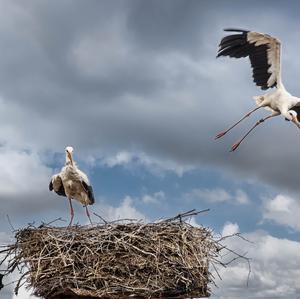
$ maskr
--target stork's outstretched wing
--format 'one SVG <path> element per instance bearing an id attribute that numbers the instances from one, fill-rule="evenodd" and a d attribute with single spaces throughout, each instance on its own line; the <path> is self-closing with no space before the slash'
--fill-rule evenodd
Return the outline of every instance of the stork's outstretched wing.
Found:
<path id="1" fill-rule="evenodd" d="M 66 196 L 65 190 L 63 185 L 62 180 L 59 174 L 55 174 L 57 175 L 53 175 L 50 181 L 49 185 L 49 189 L 50 191 L 54 190 L 58 195 L 67 197 Z"/>
<path id="2" fill-rule="evenodd" d="M 249 56 L 253 72 L 253 78 L 256 85 L 261 87 L 261 89 L 266 89 L 274 87 L 278 87 L 282 84 L 281 81 L 280 59 L 281 53 L 281 44 L 279 40 L 269 35 L 261 33 L 237 29 L 225 29 L 225 31 L 229 31 L 238 32 L 238 33 L 226 36 L 220 41 L 217 57 L 224 56 L 239 58 Z"/>

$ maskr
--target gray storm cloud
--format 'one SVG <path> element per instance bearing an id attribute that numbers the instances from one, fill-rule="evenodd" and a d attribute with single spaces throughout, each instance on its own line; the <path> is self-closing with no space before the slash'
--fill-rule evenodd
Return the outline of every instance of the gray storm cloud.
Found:
<path id="1" fill-rule="evenodd" d="M 282 188 L 298 190 L 297 161 L 300 143 L 300 132 L 290 124 L 279 118 L 263 125 L 252 134 L 238 152 L 233 154 L 227 153 L 230 146 L 260 115 L 254 116 L 221 141 L 215 142 L 213 136 L 254 106 L 253 96 L 261 93 L 252 82 L 249 64 L 246 60 L 215 59 L 218 42 L 223 35 L 222 28 L 232 26 L 253 29 L 270 33 L 280 37 L 284 45 L 283 58 L 283 78 L 292 92 L 297 93 L 298 72 L 297 51 L 300 32 L 296 30 L 298 20 L 290 18 L 298 2 L 284 9 L 279 20 L 275 2 L 272 9 L 267 6 L 232 2 L 221 3 L 217 1 L 111 1 L 78 1 L 75 6 L 71 1 L 41 3 L 36 1 L 18 2 L 2 1 L 0 13 L 0 103 L 1 107 L 0 128 L 0 141 L 21 148 L 30 148 L 36 151 L 50 150 L 57 153 L 67 144 L 72 144 L 93 155 L 97 158 L 121 151 L 140 150 L 150 156 L 171 160 L 190 166 L 212 165 L 224 171 L 257 179 Z"/>

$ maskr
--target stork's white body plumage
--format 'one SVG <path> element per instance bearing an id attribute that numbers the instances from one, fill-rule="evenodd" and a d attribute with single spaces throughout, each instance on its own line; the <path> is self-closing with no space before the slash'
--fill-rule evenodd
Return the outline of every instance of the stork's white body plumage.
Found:
<path id="1" fill-rule="evenodd" d="M 61 172 L 52 176 L 49 186 L 49 190 L 53 191 L 62 196 L 66 196 L 69 200 L 71 212 L 71 217 L 70 226 L 74 216 L 74 211 L 72 205 L 71 199 L 75 199 L 85 206 L 87 215 L 90 220 L 90 215 L 87 206 L 94 204 L 94 199 L 93 190 L 88 178 L 86 174 L 79 169 L 78 168 L 72 157 L 73 147 L 66 147 L 66 159 L 65 166 L 62 168 Z"/>
<path id="2" fill-rule="evenodd" d="M 269 93 L 263 94 L 265 95 L 255 96 L 254 98 L 256 102 L 257 106 L 261 106 L 274 113 L 278 112 L 290 120 L 292 120 L 289 111 L 292 108 L 298 105 L 300 101 L 300 99 L 291 95 L 282 85 L 274 91 Z"/>
<path id="3" fill-rule="evenodd" d="M 286 120 L 290 120 L 300 128 L 300 98 L 291 95 L 285 88 L 281 79 L 281 43 L 278 39 L 266 34 L 236 29 L 227 29 L 224 31 L 233 31 L 238 33 L 226 36 L 221 40 L 217 57 L 226 56 L 238 58 L 245 57 L 249 57 L 253 71 L 253 76 L 254 82 L 264 90 L 269 88 L 276 87 L 274 91 L 258 96 L 254 97 L 257 107 L 248 113 L 241 119 L 228 129 L 218 134 L 215 139 L 217 139 L 223 136 L 243 120 L 251 115 L 255 111 L 261 108 L 265 108 L 271 111 L 270 115 L 258 121 L 244 136 L 240 141 L 233 145 L 231 150 L 234 151 L 252 130 L 261 123 L 274 116 L 283 115 Z"/>
<path id="4" fill-rule="evenodd" d="M 86 205 L 91 204 L 91 201 L 88 195 L 88 194 L 87 190 L 83 187 L 83 183 L 84 181 L 86 185 L 90 185 L 89 181 L 87 177 L 83 172 L 78 169 L 75 163 L 72 164 L 74 165 L 67 165 L 63 167 L 61 172 L 60 175 L 61 180 L 62 180 L 65 191 L 67 197 L 75 199 L 81 203 L 81 204 Z"/>

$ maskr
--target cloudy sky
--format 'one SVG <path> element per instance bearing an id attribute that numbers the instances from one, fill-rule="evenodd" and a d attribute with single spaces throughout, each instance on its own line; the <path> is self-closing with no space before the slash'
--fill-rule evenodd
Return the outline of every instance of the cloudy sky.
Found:
<path id="1" fill-rule="evenodd" d="M 300 131 L 281 117 L 270 120 L 257 129 L 235 153 L 229 153 L 230 147 L 251 125 L 268 112 L 259 111 L 221 140 L 215 141 L 213 136 L 255 106 L 253 96 L 263 93 L 252 82 L 248 60 L 216 59 L 217 46 L 224 33 L 222 28 L 235 27 L 269 33 L 279 38 L 283 44 L 282 64 L 283 80 L 287 89 L 294 95 L 300 95 L 299 78 L 300 23 L 299 18 L 300 4 L 296 1 L 263 1 L 134 0 L 86 1 L 53 0 L 49 1 L 29 0 L 0 0 L 0 211 L 0 243 L 5 244 L 13 237 L 7 215 L 16 229 L 31 223 L 47 222 L 59 217 L 69 220 L 68 201 L 48 191 L 49 178 L 64 164 L 64 149 L 67 144 L 74 147 L 74 157 L 78 164 L 89 176 L 95 191 L 96 203 L 91 210 L 109 219 L 134 218 L 149 221 L 192 209 L 211 209 L 209 213 L 193 219 L 194 223 L 212 227 L 217 234 L 240 232 L 253 243 L 230 241 L 229 245 L 240 252 L 246 252 L 251 259 L 252 270 L 248 288 L 246 284 L 248 268 L 242 260 L 225 269 L 220 269 L 223 280 L 216 280 L 218 287 L 213 289 L 215 298 L 300 298 L 300 232 L 299 165 Z M 31 293 L 24 290 L 16 298 L 10 284 L 1 292 L 1 298 L 28 299 Z M 87 220 L 81 205 L 75 204 L 75 221 L 84 224 Z"/>

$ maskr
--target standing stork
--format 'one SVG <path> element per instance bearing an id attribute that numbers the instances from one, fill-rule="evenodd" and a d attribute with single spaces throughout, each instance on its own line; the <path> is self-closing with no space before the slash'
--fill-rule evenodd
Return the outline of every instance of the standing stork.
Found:
<path id="1" fill-rule="evenodd" d="M 94 204 L 95 201 L 92 187 L 89 182 L 87 175 L 78 168 L 72 158 L 73 149 L 71 146 L 67 146 L 65 150 L 66 154 L 66 158 L 65 165 L 62 169 L 60 173 L 53 175 L 50 181 L 49 190 L 57 193 L 58 195 L 67 197 L 69 201 L 71 218 L 69 226 L 71 225 L 74 217 L 74 212 L 71 199 L 75 199 L 81 203 L 85 206 L 87 216 L 91 224 L 92 224 L 89 211 L 87 206 Z"/>
<path id="2" fill-rule="evenodd" d="M 223 31 L 234 32 L 236 34 L 231 34 L 224 37 L 220 42 L 217 57 L 224 56 L 235 57 L 233 58 L 249 57 L 253 73 L 254 82 L 264 90 L 271 88 L 276 87 L 276 90 L 270 92 L 259 96 L 254 97 L 257 107 L 249 112 L 226 130 L 216 135 L 215 139 L 220 138 L 242 121 L 248 117 L 254 112 L 263 107 L 272 112 L 271 115 L 261 119 L 254 124 L 250 129 L 239 141 L 232 145 L 231 151 L 235 151 L 241 143 L 249 134 L 254 128 L 268 119 L 280 115 L 284 115 L 285 119 L 291 121 L 300 129 L 300 98 L 291 95 L 285 88 L 281 79 L 281 43 L 278 39 L 266 34 L 251 31 L 235 29 L 226 29 Z"/>

